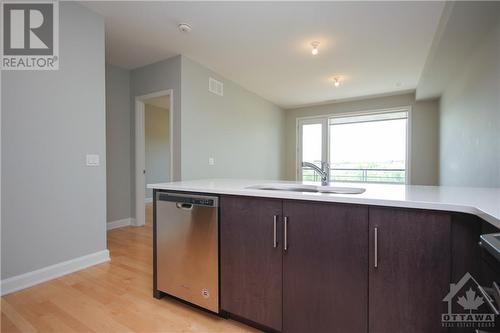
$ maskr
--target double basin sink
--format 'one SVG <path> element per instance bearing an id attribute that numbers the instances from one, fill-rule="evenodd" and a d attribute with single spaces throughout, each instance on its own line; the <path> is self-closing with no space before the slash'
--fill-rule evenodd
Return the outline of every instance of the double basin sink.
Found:
<path id="1" fill-rule="evenodd" d="M 271 183 L 265 184 L 254 185 L 246 187 L 246 189 L 265 190 L 285 191 L 298 192 L 323 193 L 346 194 L 360 194 L 365 192 L 365 188 L 349 187 L 323 186 L 317 185 L 298 184 L 276 183 Z"/>

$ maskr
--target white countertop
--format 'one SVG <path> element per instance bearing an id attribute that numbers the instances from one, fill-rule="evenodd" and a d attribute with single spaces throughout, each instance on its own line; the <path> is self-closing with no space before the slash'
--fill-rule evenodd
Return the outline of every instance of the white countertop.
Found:
<path id="1" fill-rule="evenodd" d="M 199 180 L 152 184 L 148 184 L 148 188 L 179 191 L 192 192 L 249 196 L 288 199 L 360 204 L 383 206 L 413 208 L 458 212 L 474 214 L 500 229 L 500 188 L 451 187 L 443 186 L 425 186 L 385 184 L 331 183 L 332 186 L 347 187 L 362 187 L 367 190 L 361 194 L 339 194 L 300 192 L 268 190 L 249 189 L 245 187 L 261 184 L 279 183 L 290 184 L 316 184 L 308 182 L 298 182 L 263 180 L 214 179 Z"/>

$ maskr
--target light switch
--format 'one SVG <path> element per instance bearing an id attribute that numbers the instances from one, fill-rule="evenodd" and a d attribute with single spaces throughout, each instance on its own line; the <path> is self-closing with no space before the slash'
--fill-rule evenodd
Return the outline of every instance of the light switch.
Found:
<path id="1" fill-rule="evenodd" d="M 86 157 L 86 165 L 89 166 L 99 166 L 100 164 L 100 156 L 96 154 L 87 154 Z"/>
<path id="2" fill-rule="evenodd" d="M 215 165 L 215 158 L 213 157 L 209 157 L 208 162 L 209 165 Z"/>

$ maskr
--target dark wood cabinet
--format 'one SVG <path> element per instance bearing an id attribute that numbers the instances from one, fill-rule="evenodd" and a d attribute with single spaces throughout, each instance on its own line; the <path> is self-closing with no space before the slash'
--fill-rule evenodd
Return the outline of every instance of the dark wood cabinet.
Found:
<path id="1" fill-rule="evenodd" d="M 285 333 L 318 332 L 382 333 L 391 332 L 420 333 L 448 332 L 441 324 L 441 314 L 447 310 L 443 299 L 449 291 L 449 284 L 456 281 L 465 271 L 478 272 L 480 253 L 477 246 L 480 223 L 469 216 L 445 212 L 423 210 L 367 206 L 348 204 L 226 196 L 221 196 L 220 210 L 221 309 L 237 319 L 243 319 L 262 329 L 280 331 Z"/>
<path id="2" fill-rule="evenodd" d="M 368 277 L 368 208 L 363 206 L 292 201 L 283 201 L 283 214 L 287 219 L 287 248 L 283 257 L 283 331 L 289 333 L 320 332 L 355 332 L 367 332 Z"/>
<path id="3" fill-rule="evenodd" d="M 280 331 L 282 327 L 282 256 L 281 241 L 282 231 L 280 222 L 282 214 L 282 200 L 241 197 L 222 196 L 220 204 L 220 226 L 221 310 L 261 325 Z M 274 221 L 276 215 L 276 248 L 274 242 Z"/>
<path id="4" fill-rule="evenodd" d="M 480 238 L 481 230 L 481 222 L 479 218 L 473 215 L 461 214 L 452 214 L 451 235 L 451 250 L 453 254 L 452 256 L 451 269 L 451 282 L 458 282 L 467 272 L 478 279 L 480 283 L 485 283 L 485 281 L 481 281 L 481 251 L 478 243 Z"/>
<path id="5" fill-rule="evenodd" d="M 441 314 L 445 309 L 442 300 L 449 290 L 451 261 L 451 245 L 450 241 L 451 219 L 450 214 L 430 211 L 372 207 L 369 212 L 370 226 L 369 242 L 370 246 L 369 291 L 369 333 L 401 332 L 416 333 L 447 332 L 446 328 L 441 328 Z"/>

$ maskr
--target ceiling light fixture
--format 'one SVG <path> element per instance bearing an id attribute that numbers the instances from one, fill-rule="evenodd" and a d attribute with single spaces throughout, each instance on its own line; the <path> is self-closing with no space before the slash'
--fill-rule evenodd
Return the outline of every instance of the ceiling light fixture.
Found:
<path id="1" fill-rule="evenodd" d="M 334 78 L 333 81 L 334 81 L 334 85 L 335 87 L 339 87 L 340 85 L 340 79 L 338 78 Z"/>
<path id="2" fill-rule="evenodd" d="M 317 55 L 319 51 L 318 49 L 320 42 L 316 41 L 313 41 L 311 44 L 312 48 L 312 52 L 311 50 L 312 55 Z"/>
<path id="3" fill-rule="evenodd" d="M 191 32 L 192 28 L 189 24 L 183 23 L 179 24 L 178 27 L 179 31 L 183 33 L 187 33 Z"/>

